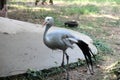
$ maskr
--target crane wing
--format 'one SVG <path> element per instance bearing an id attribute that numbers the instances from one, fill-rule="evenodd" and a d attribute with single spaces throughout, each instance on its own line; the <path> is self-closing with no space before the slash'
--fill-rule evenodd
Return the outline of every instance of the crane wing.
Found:
<path id="1" fill-rule="evenodd" d="M 86 62 L 91 73 L 92 75 L 93 69 L 93 64 L 92 57 L 96 60 L 95 56 L 94 55 L 88 45 L 88 43 L 87 45 L 84 41 L 80 40 L 79 39 L 78 43 L 76 43 L 82 51 L 84 55 Z M 90 70 L 90 68 L 91 68 L 91 69 Z"/>
<path id="2" fill-rule="evenodd" d="M 65 36 L 62 36 L 62 40 L 67 47 L 73 48 L 73 43 L 77 43 L 78 41 L 73 37 L 67 35 L 63 35 Z"/>

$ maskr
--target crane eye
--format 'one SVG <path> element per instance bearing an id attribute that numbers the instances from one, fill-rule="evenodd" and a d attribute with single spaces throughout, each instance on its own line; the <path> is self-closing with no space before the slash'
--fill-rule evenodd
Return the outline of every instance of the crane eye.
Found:
<path id="1" fill-rule="evenodd" d="M 47 19 L 48 22 L 50 19 Z"/>

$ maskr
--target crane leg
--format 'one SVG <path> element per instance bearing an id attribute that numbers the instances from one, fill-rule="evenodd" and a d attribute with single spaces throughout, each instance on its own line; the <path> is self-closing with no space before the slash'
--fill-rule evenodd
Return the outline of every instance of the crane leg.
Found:
<path id="1" fill-rule="evenodd" d="M 66 73 L 67 71 L 67 76 L 66 80 L 69 80 L 69 74 L 68 69 L 69 71 L 69 64 L 68 66 L 69 62 L 69 57 L 67 53 L 65 51 L 64 53 L 66 56 L 67 64 Z"/>
<path id="2" fill-rule="evenodd" d="M 61 66 L 64 67 L 64 53 L 63 51 L 63 56 Z"/>

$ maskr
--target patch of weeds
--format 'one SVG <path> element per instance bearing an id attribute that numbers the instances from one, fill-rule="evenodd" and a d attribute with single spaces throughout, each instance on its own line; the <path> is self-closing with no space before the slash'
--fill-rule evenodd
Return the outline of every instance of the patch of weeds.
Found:
<path id="1" fill-rule="evenodd" d="M 59 67 L 53 67 L 53 68 L 41 70 L 42 71 L 36 71 L 28 69 L 27 74 L 28 74 L 28 78 L 35 79 L 33 78 L 37 79 L 35 78 L 42 80 L 46 80 L 46 78 L 52 75 L 54 75 L 60 73 L 64 71 L 63 68 Z"/>
<path id="2" fill-rule="evenodd" d="M 60 27 L 64 27 L 64 22 L 65 22 L 63 18 L 59 17 L 58 19 L 57 17 L 53 19 L 55 19 L 55 25 Z"/>
<path id="3" fill-rule="evenodd" d="M 16 75 L 5 77 L 0 77 L 0 80 L 33 80 L 31 79 L 27 79 L 26 75 L 27 76 L 26 74 L 18 74 L 20 75 Z"/>
<path id="4" fill-rule="evenodd" d="M 93 62 L 97 64 L 104 59 L 103 58 L 102 56 L 101 58 L 101 54 L 96 54 L 95 56 L 96 60 L 95 61 L 92 57 Z"/>
<path id="5" fill-rule="evenodd" d="M 65 72 L 65 70 L 67 67 L 67 65 L 65 65 L 65 68 L 61 67 L 55 67 L 51 68 L 38 71 L 32 70 L 33 69 L 28 69 L 28 70 L 25 74 L 21 74 L 13 76 L 11 76 L 0 78 L 0 80 L 45 80 L 50 76 L 51 76 Z M 83 66 L 85 64 L 85 60 L 82 60 L 78 59 L 78 61 L 73 63 L 70 63 L 69 65 L 69 69 L 74 69 L 78 67 Z"/>
<path id="6" fill-rule="evenodd" d="M 116 80 L 119 80 L 120 78 L 120 59 L 119 61 L 115 63 L 115 67 L 114 65 L 110 71 L 110 74 L 112 74 L 112 76 L 115 75 Z"/>
<path id="7" fill-rule="evenodd" d="M 113 3 L 120 4 L 120 1 L 118 0 L 65 0 L 67 2 L 72 3 L 70 2 L 75 2 L 79 3 L 84 2 L 88 2 L 91 3 L 89 2 L 93 3 L 91 2 L 103 3 L 107 2 L 108 3 Z M 61 1 L 65 1 L 63 0 L 61 0 Z"/>
<path id="8" fill-rule="evenodd" d="M 85 5 L 87 6 L 82 6 L 80 9 L 80 13 L 83 14 L 95 14 L 99 12 L 99 8 L 97 6 L 93 5 Z"/>
<path id="9" fill-rule="evenodd" d="M 83 66 L 85 63 L 85 61 L 80 59 L 77 60 L 79 61 L 72 63 L 70 63 L 69 66 L 70 69 L 75 69 L 77 67 Z"/>
<path id="10" fill-rule="evenodd" d="M 44 10 L 41 10 L 37 11 L 31 11 L 30 15 L 32 16 L 32 19 L 43 19 L 49 14 Z"/>
<path id="11" fill-rule="evenodd" d="M 96 19 L 97 25 L 99 25 L 100 27 L 104 26 L 111 27 L 119 27 L 120 23 L 120 19 L 115 19 L 104 17 L 100 17 L 102 18 L 98 18 Z M 114 12 L 114 11 L 113 10 L 113 12 Z"/>
<path id="12" fill-rule="evenodd" d="M 38 11 L 32 11 L 35 9 L 31 9 L 33 10 L 30 12 L 30 16 L 31 15 L 33 19 L 43 19 L 47 16 L 50 15 L 48 16 L 53 16 L 53 18 L 56 13 L 52 11 L 47 11 L 43 9 L 39 9 Z"/>
<path id="13" fill-rule="evenodd" d="M 105 18 L 103 17 L 98 18 L 100 17 L 96 18 L 96 22 L 98 26 L 99 25 L 101 28 L 105 22 Z"/>
<path id="14" fill-rule="evenodd" d="M 89 34 L 88 30 L 92 29 L 91 28 L 85 25 L 82 25 L 81 23 L 81 25 L 75 28 L 66 27 L 66 28 L 71 29 L 75 31 L 77 31 L 84 34 L 88 35 Z"/>
<path id="15" fill-rule="evenodd" d="M 93 5 L 85 5 L 83 6 L 72 6 L 71 8 L 71 6 L 63 8 L 61 8 L 61 11 L 65 12 L 62 14 L 68 15 L 81 14 L 95 14 L 99 12 L 99 8 L 97 6 Z"/>
<path id="16" fill-rule="evenodd" d="M 35 70 L 28 69 L 27 73 L 29 78 L 38 78 L 42 80 L 46 79 L 47 77 L 55 75 L 61 73 L 65 72 L 65 70 L 67 67 L 67 66 L 66 64 L 64 68 L 62 67 L 55 67 L 51 68 L 38 71 L 33 71 Z M 85 64 L 85 61 L 83 60 L 78 59 L 78 61 L 73 63 L 70 63 L 69 65 L 69 69 L 76 69 L 74 68 L 79 67 Z"/>
<path id="17" fill-rule="evenodd" d="M 120 10 L 118 6 L 113 6 L 112 8 L 112 12 L 116 14 L 119 14 L 120 12 Z"/>
<path id="18" fill-rule="evenodd" d="M 120 1 L 118 0 L 88 0 L 86 1 L 92 2 L 105 3 L 105 2 L 109 3 L 113 3 L 120 4 Z"/>
<path id="19" fill-rule="evenodd" d="M 120 20 L 113 20 L 115 21 L 108 22 L 108 25 L 112 27 L 120 27 Z"/>
<path id="20" fill-rule="evenodd" d="M 120 0 L 111 0 L 112 1 L 119 5 L 120 4 Z M 110 1 L 110 0 L 109 0 L 109 1 Z"/>
<path id="21" fill-rule="evenodd" d="M 97 47 L 99 53 L 106 53 L 104 54 L 109 53 L 110 53 L 110 54 L 114 51 L 109 47 L 110 46 L 101 40 L 94 40 L 93 44 Z"/>

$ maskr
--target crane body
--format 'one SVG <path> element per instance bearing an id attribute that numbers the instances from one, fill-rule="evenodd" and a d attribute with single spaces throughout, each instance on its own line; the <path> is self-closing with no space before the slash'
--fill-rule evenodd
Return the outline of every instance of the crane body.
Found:
<path id="1" fill-rule="evenodd" d="M 64 58 L 66 55 L 67 65 L 69 64 L 69 56 L 66 52 L 66 51 L 68 48 L 72 48 L 74 47 L 73 44 L 75 44 L 80 48 L 83 53 L 87 64 L 89 69 L 90 73 L 93 74 L 93 67 L 92 56 L 95 60 L 95 57 L 88 45 L 87 43 L 86 43 L 82 40 L 74 36 L 75 35 L 71 33 L 67 30 L 55 30 L 51 32 L 49 32 L 49 30 L 52 26 L 54 23 L 54 19 L 51 17 L 46 17 L 44 23 L 42 24 L 46 27 L 44 33 L 43 40 L 45 45 L 49 48 L 53 50 L 54 50 L 58 49 L 63 51 L 63 56 L 61 66 L 65 67 L 64 66 Z M 69 75 L 67 71 L 67 80 L 69 80 Z"/>

